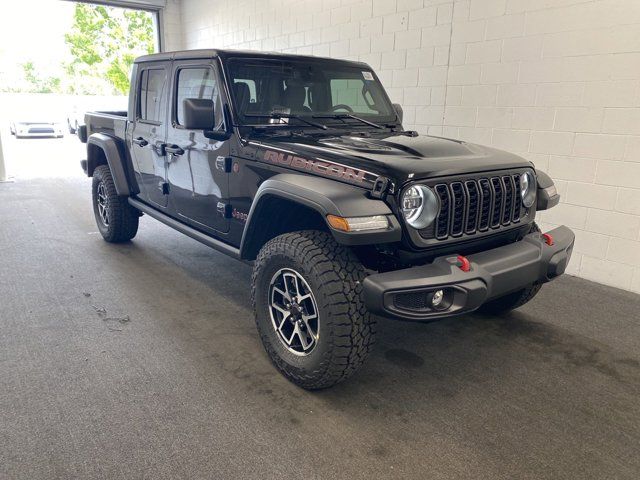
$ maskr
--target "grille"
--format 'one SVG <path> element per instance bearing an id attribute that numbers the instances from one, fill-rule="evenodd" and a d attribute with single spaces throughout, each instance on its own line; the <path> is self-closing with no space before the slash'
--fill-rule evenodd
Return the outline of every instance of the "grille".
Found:
<path id="1" fill-rule="evenodd" d="M 437 215 L 433 226 L 420 231 L 422 238 L 434 238 L 438 240 L 443 240 L 499 229 L 517 224 L 527 212 L 522 203 L 519 192 L 520 188 L 520 173 L 511 173 L 507 175 L 490 175 L 485 177 L 463 180 L 454 180 L 449 182 L 436 184 L 432 187 L 440 202 L 440 210 Z"/>
<path id="2" fill-rule="evenodd" d="M 428 301 L 428 292 L 422 291 L 416 292 L 408 292 L 395 294 L 393 300 L 396 307 L 401 309 L 410 310 L 427 310 L 431 304 Z"/>

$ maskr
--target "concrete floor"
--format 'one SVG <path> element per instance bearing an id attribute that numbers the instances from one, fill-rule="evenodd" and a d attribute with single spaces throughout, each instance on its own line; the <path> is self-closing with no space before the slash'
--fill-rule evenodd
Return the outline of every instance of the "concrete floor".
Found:
<path id="1" fill-rule="evenodd" d="M 296 388 L 274 370 L 261 347 L 248 306 L 250 269 L 145 217 L 137 238 L 130 244 L 115 246 L 103 242 L 96 230 L 90 205 L 90 182 L 78 175 L 71 178 L 17 178 L 16 183 L 0 184 L 0 479 L 199 478 L 234 479 L 340 478 L 574 479 L 639 478 L 640 464 L 640 296 L 566 276 L 545 288 L 533 302 L 507 318 L 466 317 L 426 325 L 381 321 L 376 352 L 355 378 L 331 390 L 311 393 Z"/>

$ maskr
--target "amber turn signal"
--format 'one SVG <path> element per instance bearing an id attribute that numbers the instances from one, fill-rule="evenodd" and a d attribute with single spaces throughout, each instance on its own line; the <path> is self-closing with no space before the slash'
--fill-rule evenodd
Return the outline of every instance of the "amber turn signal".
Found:
<path id="1" fill-rule="evenodd" d="M 330 226 L 335 229 L 346 232 L 350 232 L 350 227 L 349 223 L 346 218 L 329 214 L 327 216 L 327 220 Z"/>
<path id="2" fill-rule="evenodd" d="M 345 232 L 356 232 L 372 230 L 384 230 L 389 228 L 389 219 L 384 215 L 379 215 L 360 217 L 342 217 L 330 214 L 326 216 L 329 224 L 333 229 Z"/>

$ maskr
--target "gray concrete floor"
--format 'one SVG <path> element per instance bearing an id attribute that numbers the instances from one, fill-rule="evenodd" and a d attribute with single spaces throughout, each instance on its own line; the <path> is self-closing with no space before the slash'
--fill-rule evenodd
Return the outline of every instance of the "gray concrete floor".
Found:
<path id="1" fill-rule="evenodd" d="M 90 182 L 79 176 L 69 178 L 18 179 L 14 184 L 0 184 L 0 479 L 173 478 L 259 479 L 313 478 L 332 479 L 432 478 L 479 479 L 638 478 L 640 470 L 640 296 L 566 276 L 545 288 L 533 302 L 506 318 L 465 317 L 426 325 L 381 321 L 376 351 L 357 377 L 330 390 L 310 394 L 291 385 L 271 367 L 256 333 L 248 304 L 250 269 L 145 217 L 133 243 L 117 246 L 103 242 L 96 230 L 90 206 Z"/>

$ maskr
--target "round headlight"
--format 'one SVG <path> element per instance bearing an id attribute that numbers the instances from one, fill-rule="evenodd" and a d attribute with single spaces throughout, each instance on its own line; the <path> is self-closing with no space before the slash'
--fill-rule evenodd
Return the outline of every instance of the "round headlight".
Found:
<path id="1" fill-rule="evenodd" d="M 431 224 L 437 215 L 439 207 L 438 200 L 436 196 L 431 189 L 423 185 L 415 185 L 410 187 L 402 194 L 401 205 L 403 215 L 407 223 L 412 227 L 418 229 L 424 228 Z"/>
<path id="2" fill-rule="evenodd" d="M 531 172 L 525 172 L 520 178 L 520 192 L 523 204 L 526 208 L 530 208 L 534 204 L 536 196 L 536 192 L 537 184 L 536 180 L 534 176 Z"/>

